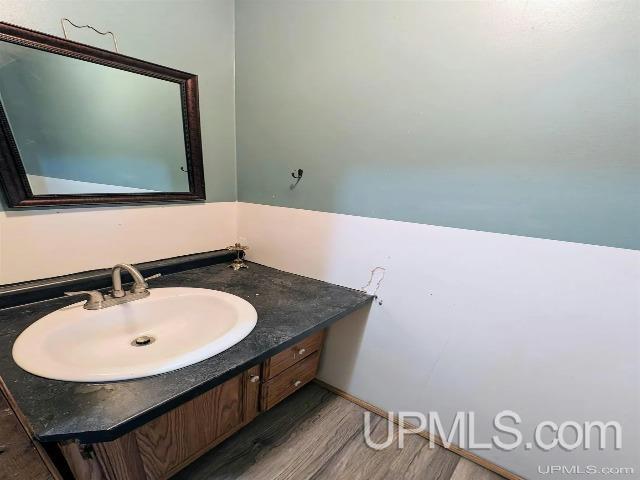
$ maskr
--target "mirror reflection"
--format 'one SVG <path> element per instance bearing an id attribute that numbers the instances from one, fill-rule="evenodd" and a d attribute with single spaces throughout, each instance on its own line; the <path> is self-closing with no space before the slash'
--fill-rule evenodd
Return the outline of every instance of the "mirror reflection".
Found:
<path id="1" fill-rule="evenodd" d="M 187 192 L 189 188 L 180 84 L 173 82 L 14 44 L 0 41 L 0 98 L 33 195 L 107 193 Z"/>

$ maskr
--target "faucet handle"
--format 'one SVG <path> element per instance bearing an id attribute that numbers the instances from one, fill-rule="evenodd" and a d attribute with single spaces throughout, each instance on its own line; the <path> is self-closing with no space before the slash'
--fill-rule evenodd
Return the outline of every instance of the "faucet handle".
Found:
<path id="1" fill-rule="evenodd" d="M 102 293 L 96 290 L 91 290 L 93 291 L 74 291 L 64 292 L 64 295 L 69 296 L 74 296 L 84 294 L 88 294 L 90 297 L 104 299 L 104 297 Z"/>
<path id="2" fill-rule="evenodd" d="M 142 279 L 142 283 L 136 282 L 135 281 L 131 289 L 131 293 L 144 293 L 147 289 L 148 287 L 147 280 L 151 280 L 160 277 L 161 275 L 162 274 L 158 273 Z"/>
<path id="3" fill-rule="evenodd" d="M 87 301 L 84 305 L 84 309 L 97 309 L 101 308 L 102 303 L 104 300 L 104 295 L 100 292 L 96 290 L 90 291 L 76 291 L 64 292 L 64 295 L 69 296 L 73 296 L 85 294 L 90 296 Z"/>

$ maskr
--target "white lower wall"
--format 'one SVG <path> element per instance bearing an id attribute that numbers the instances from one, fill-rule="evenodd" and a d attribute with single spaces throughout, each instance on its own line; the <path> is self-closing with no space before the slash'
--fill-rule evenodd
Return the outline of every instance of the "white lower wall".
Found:
<path id="1" fill-rule="evenodd" d="M 135 206 L 9 211 L 0 212 L 0 284 L 30 280 L 101 268 L 108 268 L 119 262 L 135 263 L 219 249 L 235 243 L 237 230 L 236 202 Z"/>
<path id="2" fill-rule="evenodd" d="M 331 329 L 319 378 L 356 396 L 388 410 L 437 411 L 447 424 L 457 411 L 476 411 L 476 440 L 486 442 L 496 433 L 491 426 L 494 415 L 505 409 L 516 411 L 523 419 L 521 430 L 528 442 L 538 421 L 595 420 L 622 422 L 624 448 L 620 451 L 515 450 L 510 453 L 494 449 L 475 453 L 527 478 L 542 478 L 537 465 L 593 465 L 601 467 L 633 467 L 640 473 L 640 252 L 621 249 L 286 208 L 240 203 L 238 228 L 241 241 L 249 245 L 248 258 L 273 267 L 354 288 L 364 287 L 376 265 L 387 269 L 378 292 L 382 305 L 373 305 L 368 315 L 361 312 L 339 322 Z M 576 478 L 556 474 L 552 478 Z"/>

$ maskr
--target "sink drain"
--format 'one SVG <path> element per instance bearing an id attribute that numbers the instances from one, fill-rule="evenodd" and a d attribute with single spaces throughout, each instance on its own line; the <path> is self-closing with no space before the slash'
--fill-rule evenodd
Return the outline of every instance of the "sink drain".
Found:
<path id="1" fill-rule="evenodd" d="M 136 337 L 131 343 L 132 346 L 136 346 L 137 347 L 150 345 L 151 343 L 155 342 L 155 338 L 151 336 L 144 335 L 142 336 Z"/>

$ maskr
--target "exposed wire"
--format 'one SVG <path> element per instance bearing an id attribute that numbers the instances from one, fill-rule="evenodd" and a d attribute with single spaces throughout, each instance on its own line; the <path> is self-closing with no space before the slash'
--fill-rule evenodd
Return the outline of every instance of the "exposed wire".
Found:
<path id="1" fill-rule="evenodd" d="M 367 283 L 360 289 L 368 293 L 367 289 L 373 284 L 375 273 L 380 270 L 382 273 L 378 280 L 374 290 L 370 294 L 377 298 L 377 293 L 381 286 L 381 284 L 384 279 L 386 272 L 386 267 L 377 266 L 372 269 L 370 273 L 370 277 Z M 378 301 L 379 305 L 382 305 L 382 302 L 379 298 Z"/>
<path id="2" fill-rule="evenodd" d="M 67 18 L 61 18 L 61 24 L 65 40 L 69 38 L 68 37 L 64 22 L 67 22 L 74 27 L 81 29 L 82 28 L 88 28 L 101 35 L 111 35 L 116 53 L 119 53 L 117 42 L 116 38 L 114 33 L 110 31 L 101 31 L 92 26 L 88 24 L 84 25 L 78 25 L 73 22 Z"/>

